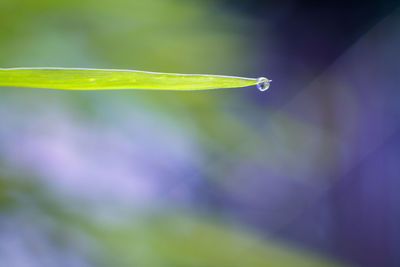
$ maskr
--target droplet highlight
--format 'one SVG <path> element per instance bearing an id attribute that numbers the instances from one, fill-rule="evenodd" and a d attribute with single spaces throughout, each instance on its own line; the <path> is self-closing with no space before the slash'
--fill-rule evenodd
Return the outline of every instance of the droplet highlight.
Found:
<path id="1" fill-rule="evenodd" d="M 264 77 L 260 77 L 259 79 L 258 77 L 258 81 L 256 85 L 259 90 L 261 91 L 265 91 L 269 89 L 270 85 L 270 82 L 273 80 L 270 80 Z"/>

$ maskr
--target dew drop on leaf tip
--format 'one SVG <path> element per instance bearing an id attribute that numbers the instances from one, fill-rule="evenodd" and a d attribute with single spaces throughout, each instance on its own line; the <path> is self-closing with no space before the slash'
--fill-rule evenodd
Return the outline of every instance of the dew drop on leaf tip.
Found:
<path id="1" fill-rule="evenodd" d="M 269 86 L 270 88 L 270 82 L 273 80 L 270 80 L 264 77 L 260 77 L 259 79 L 258 77 L 258 81 L 256 85 L 257 87 L 260 91 L 264 91 L 268 90 Z"/>

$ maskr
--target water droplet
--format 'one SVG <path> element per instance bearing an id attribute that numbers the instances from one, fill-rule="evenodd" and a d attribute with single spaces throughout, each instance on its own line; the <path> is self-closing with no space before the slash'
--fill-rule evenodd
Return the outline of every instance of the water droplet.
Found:
<path id="1" fill-rule="evenodd" d="M 270 82 L 273 80 L 270 80 L 264 77 L 259 77 L 261 78 L 258 78 L 257 88 L 261 91 L 265 91 L 269 88 L 270 84 Z"/>

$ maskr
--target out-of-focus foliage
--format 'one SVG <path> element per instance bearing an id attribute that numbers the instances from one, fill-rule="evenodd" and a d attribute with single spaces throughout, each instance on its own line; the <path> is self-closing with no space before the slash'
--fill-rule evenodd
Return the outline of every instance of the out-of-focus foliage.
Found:
<path id="1" fill-rule="evenodd" d="M 80 208 L 68 207 L 68 203 L 64 203 L 52 192 L 46 192 L 42 187 L 27 180 L 15 177 L 1 177 L 2 189 L 8 192 L 1 192 L 3 215 L 8 217 L 8 222 L 2 217 L 2 242 L 12 242 L 18 246 L 23 260 L 29 260 L 26 264 L 34 266 L 44 259 L 60 266 L 71 266 L 72 262 L 78 266 L 85 266 L 93 264 L 97 266 L 184 266 L 277 266 L 338 266 L 338 265 L 313 255 L 295 250 L 278 243 L 268 242 L 252 234 L 248 233 L 228 222 L 224 222 L 203 216 L 185 213 L 165 212 L 153 213 L 149 210 L 140 214 L 126 213 L 123 218 L 108 220 L 100 220 L 82 212 Z M 19 263 L 9 253 L 14 253 L 10 244 L 4 243 L 0 246 L 3 263 L 14 265 Z M 6 230 L 17 230 L 8 240 Z M 21 237 L 25 243 L 19 244 Z M 35 256 L 35 250 L 41 251 Z M 29 256 L 31 248 L 33 254 Z"/>
<path id="2" fill-rule="evenodd" d="M 114 2 L 88 0 L 78 1 L 22 0 L 12 1 L 6 0 L 1 2 L 2 41 L 1 46 L 2 60 L 1 65 L 10 67 L 30 66 L 99 67 L 108 67 L 131 68 L 166 72 L 211 73 L 224 71 L 228 73 L 234 70 L 245 70 L 248 54 L 238 53 L 248 41 L 239 37 L 246 31 L 249 22 L 243 17 L 235 17 L 233 12 L 221 12 L 215 4 L 198 1 L 163 0 L 136 1 L 118 0 Z"/>

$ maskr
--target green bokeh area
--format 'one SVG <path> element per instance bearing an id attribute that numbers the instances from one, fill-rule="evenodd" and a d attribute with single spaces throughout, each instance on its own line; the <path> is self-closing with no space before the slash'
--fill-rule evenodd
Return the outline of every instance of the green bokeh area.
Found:
<path id="1" fill-rule="evenodd" d="M 249 161 L 260 162 L 258 149 L 271 149 L 273 145 L 264 138 L 264 130 L 240 115 L 251 103 L 244 98 L 239 90 L 257 90 L 255 88 L 199 92 L 149 92 L 139 91 L 95 92 L 75 92 L 20 88 L 1 88 L 0 97 L 2 139 L 16 141 L 9 150 L 2 149 L 0 157 L 0 210 L 2 249 L 13 242 L 21 247 L 21 261 L 27 261 L 29 266 L 117 266 L 166 267 L 305 266 L 340 266 L 332 261 L 289 245 L 280 243 L 218 214 L 218 210 L 203 210 L 195 204 L 187 206 L 173 203 L 163 205 L 137 204 L 120 209 L 115 202 L 104 208 L 96 206 L 96 200 L 85 198 L 87 193 L 78 185 L 73 195 L 50 185 L 59 178 L 53 167 L 58 166 L 56 160 L 42 163 L 50 169 L 50 182 L 44 178 L 41 170 L 25 167 L 18 147 L 20 135 L 33 139 L 31 132 L 48 139 L 55 132 L 81 128 L 90 133 L 95 141 L 88 145 L 94 154 L 108 154 L 106 150 L 95 150 L 103 141 L 102 134 L 110 132 L 111 145 L 121 135 L 127 136 L 135 143 L 135 136 L 131 137 L 126 127 L 130 125 L 154 124 L 153 130 L 142 135 L 163 139 L 165 144 L 171 144 L 170 151 L 163 152 L 166 165 L 170 164 L 169 157 L 178 148 L 174 140 L 188 140 L 195 144 L 192 152 L 201 167 L 201 176 L 221 188 L 230 183 L 229 162 Z M 79 0 L 1 0 L 0 5 L 0 67 L 73 67 L 130 69 L 179 73 L 197 73 L 251 77 L 257 67 L 256 32 L 251 29 L 257 22 L 234 10 L 222 7 L 218 1 L 147 0 L 143 1 L 115 0 L 111 1 Z M 274 117 L 289 136 L 294 134 L 292 122 L 278 115 Z M 60 177 L 69 173 L 70 168 L 61 161 Z M 144 157 L 154 148 L 149 145 L 137 153 Z M 117 158 L 113 153 L 109 160 L 124 160 L 124 154 Z M 93 182 L 88 186 L 94 190 L 99 185 Z M 163 165 L 156 165 L 147 165 L 148 170 Z M 297 134 L 304 129 L 296 126 Z M 275 165 L 272 156 L 269 164 Z M 259 110 L 263 117 L 267 112 Z M 94 164 L 93 169 L 102 167 Z M 227 160 L 216 161 L 219 157 Z M 167 174 L 165 179 L 175 174 Z M 8 152 L 16 157 L 10 158 Z"/>
<path id="2" fill-rule="evenodd" d="M 158 0 L 140 1 L 117 0 L 113 2 L 84 0 L 82 1 L 2 1 L 1 6 L 2 43 L 1 41 L 2 65 L 8 67 L 29 66 L 94 67 L 100 68 L 113 67 L 164 72 L 215 73 L 221 71 L 244 70 L 247 57 L 240 52 L 249 40 L 241 39 L 249 22 L 243 19 L 236 20 L 233 13 L 220 12 L 213 0 L 205 4 L 200 1 Z"/>

